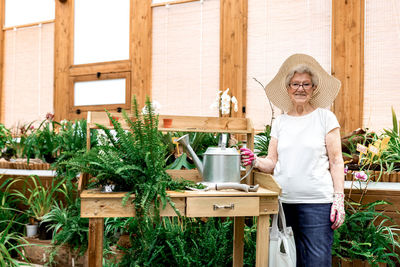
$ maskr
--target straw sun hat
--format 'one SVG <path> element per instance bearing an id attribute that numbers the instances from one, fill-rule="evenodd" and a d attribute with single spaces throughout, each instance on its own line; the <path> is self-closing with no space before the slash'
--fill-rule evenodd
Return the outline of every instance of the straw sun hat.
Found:
<path id="1" fill-rule="evenodd" d="M 286 87 L 286 78 L 288 74 L 298 66 L 307 66 L 316 77 L 313 77 L 318 81 L 317 86 L 314 90 L 313 95 L 311 98 L 310 103 L 314 108 L 320 107 L 325 108 L 331 105 L 338 94 L 341 84 L 339 80 L 327 73 L 313 57 L 303 54 L 294 54 L 285 60 L 275 77 L 269 82 L 265 88 L 267 96 L 272 103 L 279 108 L 287 113 L 293 107 Z"/>

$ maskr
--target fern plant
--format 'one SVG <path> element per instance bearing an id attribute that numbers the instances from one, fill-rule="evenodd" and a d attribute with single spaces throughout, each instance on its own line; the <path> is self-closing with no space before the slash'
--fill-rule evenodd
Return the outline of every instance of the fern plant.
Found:
<path id="1" fill-rule="evenodd" d="M 56 128 L 60 123 L 50 120 L 46 119 L 40 124 L 38 128 L 29 135 L 26 139 L 24 143 L 24 150 L 23 152 L 26 156 L 28 160 L 28 164 L 30 158 L 38 158 L 43 160 L 48 163 L 53 163 L 58 155 L 60 147 L 60 140 Z"/>
<path id="2" fill-rule="evenodd" d="M 164 217 L 160 223 L 154 224 L 150 222 L 143 224 L 137 219 L 130 221 L 129 232 L 136 233 L 131 236 L 131 247 L 124 249 L 125 255 L 120 264 L 122 266 L 232 266 L 232 245 L 233 221 L 228 219 L 223 221 L 221 218 L 210 218 L 203 220 L 197 218 L 175 217 L 170 218 Z"/>
<path id="3" fill-rule="evenodd" d="M 87 173 L 96 178 L 93 186 L 103 186 L 109 184 L 114 184 L 116 191 L 125 191 L 129 192 L 124 200 L 126 201 L 131 193 L 136 195 L 134 202 L 137 215 L 140 216 L 149 212 L 149 208 L 154 202 L 155 208 L 155 214 L 157 217 L 159 208 L 160 202 L 155 200 L 159 198 L 163 206 L 170 201 L 167 197 L 166 192 L 167 189 L 174 189 L 183 188 L 184 185 L 172 180 L 170 176 L 165 172 L 165 158 L 167 154 L 166 146 L 162 141 L 161 136 L 158 131 L 158 116 L 153 112 L 151 102 L 147 99 L 146 104 L 148 112 L 144 114 L 139 113 L 138 105 L 135 97 L 132 102 L 133 117 L 123 111 L 123 117 L 129 127 L 129 132 L 122 127 L 120 122 L 116 120 L 107 112 L 108 116 L 114 127 L 113 131 L 102 125 L 97 126 L 105 133 L 98 145 L 82 155 L 79 155 L 66 162 L 66 168 Z"/>

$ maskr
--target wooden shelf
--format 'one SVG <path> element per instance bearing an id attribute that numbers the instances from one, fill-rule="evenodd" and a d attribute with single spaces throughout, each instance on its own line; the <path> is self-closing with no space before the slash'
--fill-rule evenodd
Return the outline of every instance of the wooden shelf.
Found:
<path id="1" fill-rule="evenodd" d="M 183 116 L 166 115 L 159 115 L 159 130 L 165 132 L 205 132 L 222 133 L 245 134 L 254 134 L 253 124 L 250 119 L 246 118 L 220 117 Z M 97 124 L 103 125 L 110 129 L 113 128 L 105 112 L 88 112 L 88 116 L 87 120 L 88 124 L 91 129 L 98 129 Z M 122 113 L 110 113 L 113 117 L 118 119 L 124 129 L 130 129 L 123 118 Z M 167 128 L 163 127 L 163 120 L 164 118 L 172 119 L 172 127 Z M 133 118 L 133 114 L 128 114 L 128 118 Z"/>

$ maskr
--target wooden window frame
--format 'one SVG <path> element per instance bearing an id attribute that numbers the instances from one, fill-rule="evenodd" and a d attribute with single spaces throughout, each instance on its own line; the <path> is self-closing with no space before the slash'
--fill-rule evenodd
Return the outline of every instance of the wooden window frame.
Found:
<path id="1" fill-rule="evenodd" d="M 82 118 L 86 117 L 86 111 L 91 110 L 97 110 L 100 106 L 109 110 L 115 110 L 119 107 L 129 110 L 132 96 L 135 95 L 140 106 L 144 105 L 146 96 L 151 96 L 151 39 L 152 30 L 151 1 L 135 0 L 130 0 L 129 51 L 129 59 L 124 60 L 79 64 L 74 65 L 73 59 L 74 55 L 74 0 L 62 1 L 56 0 L 55 46 L 55 72 L 54 107 L 56 120 Z M 101 77 L 106 77 L 103 75 L 126 75 L 127 79 L 127 92 L 126 96 L 127 100 L 124 105 L 102 105 L 88 106 L 84 108 L 82 106 L 76 107 L 73 106 L 74 82 L 83 79 L 89 79 L 96 80 L 99 72 Z M 78 109 L 83 112 L 76 113 Z"/>
<path id="2" fill-rule="evenodd" d="M 117 73 L 103 73 L 98 76 L 97 74 L 93 74 L 76 76 L 70 76 L 70 82 L 71 94 L 69 106 L 70 108 L 70 112 L 79 114 L 83 111 L 104 111 L 105 109 L 110 110 L 117 110 L 122 109 L 129 110 L 131 105 L 130 88 L 130 72 L 119 72 Z M 77 82 L 92 81 L 96 81 L 118 79 L 122 79 L 120 78 L 124 78 L 126 82 L 125 93 L 125 103 L 114 104 L 98 105 L 87 105 L 75 106 L 74 104 L 75 96 L 74 98 L 75 83 Z"/>

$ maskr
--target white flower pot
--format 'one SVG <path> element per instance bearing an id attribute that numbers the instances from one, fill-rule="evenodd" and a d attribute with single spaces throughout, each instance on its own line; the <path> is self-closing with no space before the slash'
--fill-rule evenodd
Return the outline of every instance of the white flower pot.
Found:
<path id="1" fill-rule="evenodd" d="M 36 224 L 27 224 L 26 227 L 27 237 L 31 237 L 37 235 L 38 225 Z"/>

